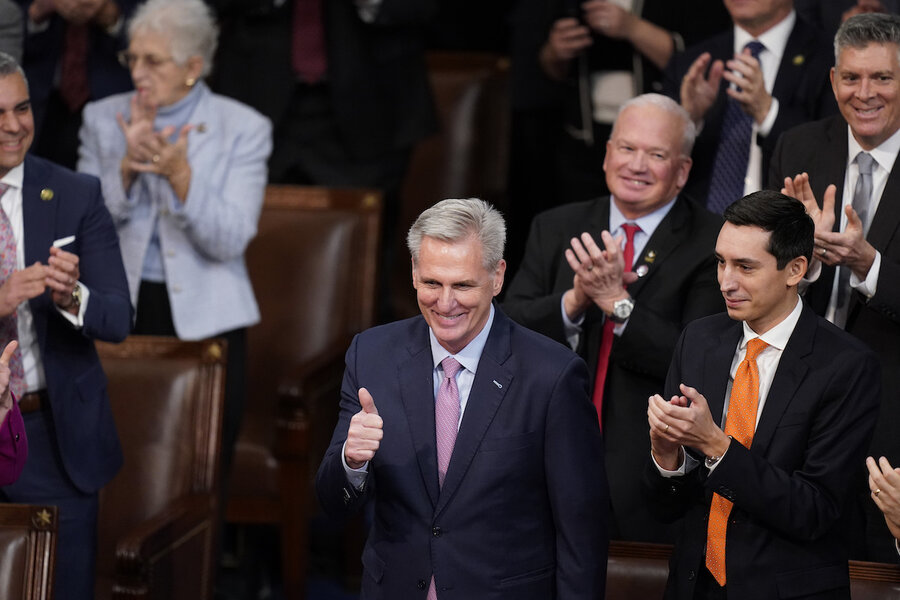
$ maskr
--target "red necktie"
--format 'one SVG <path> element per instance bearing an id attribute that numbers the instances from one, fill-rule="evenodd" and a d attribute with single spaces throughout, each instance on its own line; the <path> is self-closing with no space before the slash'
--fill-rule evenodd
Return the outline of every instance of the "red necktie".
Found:
<path id="1" fill-rule="evenodd" d="M 306 83 L 316 83 L 323 79 L 327 70 L 327 57 L 325 45 L 322 5 L 322 0 L 294 0 L 292 42 L 292 65 L 297 75 Z"/>
<path id="2" fill-rule="evenodd" d="M 758 356 L 769 344 L 756 337 L 748 342 L 746 356 L 737 369 L 731 391 L 726 422 L 725 433 L 749 449 L 754 435 L 758 404 L 759 382 L 759 369 L 756 361 Z M 728 517 L 732 508 L 732 502 L 714 493 L 709 514 L 706 559 L 706 565 L 720 586 L 726 585 L 726 559 L 725 548 Z"/>
<path id="3" fill-rule="evenodd" d="M 61 63 L 61 72 L 59 90 L 61 97 L 72 113 L 78 113 L 90 97 L 90 91 L 87 72 L 87 61 L 89 34 L 88 26 L 83 24 L 73 24 L 69 23 L 66 27 Z"/>
<path id="4" fill-rule="evenodd" d="M 17 268 L 17 253 L 16 242 L 10 222 L 4 210 L 0 206 L 0 253 L 0 285 L 2 285 Z M 12 356 L 9 363 L 10 373 L 10 389 L 16 400 L 20 400 L 25 390 L 24 370 L 23 368 L 21 350 L 17 347 Z M 18 339 L 17 320 L 17 315 L 15 311 L 9 315 L 0 319 L 0 352 L 10 341 Z M 8 188 L 5 184 L 0 183 L 0 199 Z"/>
<path id="5" fill-rule="evenodd" d="M 602 431 L 602 409 L 605 379 L 607 375 L 609 358 L 614 337 L 614 331 L 615 324 L 611 319 L 607 318 L 604 323 L 599 351 L 593 395 L 593 403 L 597 411 L 599 423 Z M 625 271 L 631 271 L 634 255 L 634 235 L 641 228 L 632 222 L 621 225 L 626 235 L 626 241 L 624 249 L 624 265 Z"/>

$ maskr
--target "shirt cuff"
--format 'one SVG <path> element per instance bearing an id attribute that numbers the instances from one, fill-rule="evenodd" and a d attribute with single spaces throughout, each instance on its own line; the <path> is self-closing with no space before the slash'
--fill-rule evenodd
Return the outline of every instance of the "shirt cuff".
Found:
<path id="1" fill-rule="evenodd" d="M 575 351 L 579 343 L 580 335 L 582 331 L 582 325 L 585 317 L 583 313 L 580 317 L 573 322 L 568 316 L 565 309 L 564 293 L 560 301 L 560 310 L 562 318 L 564 333 L 567 341 L 571 349 Z"/>
<path id="2" fill-rule="evenodd" d="M 58 306 L 55 307 L 60 314 L 75 327 L 81 329 L 84 324 L 84 317 L 90 293 L 87 287 L 79 281 L 75 282 L 81 293 L 81 300 L 78 313 L 74 315 L 70 313 L 66 310 Z"/>
<path id="3" fill-rule="evenodd" d="M 771 132 L 778 114 L 779 106 L 778 99 L 772 96 L 772 101 L 768 112 L 762 123 L 758 126 L 757 131 L 760 136 L 768 136 Z"/>
<path id="4" fill-rule="evenodd" d="M 346 439 L 341 449 L 341 461 L 348 481 L 357 491 L 361 491 L 367 477 L 368 462 L 358 469 L 353 469 L 348 466 L 345 459 Z"/>
<path id="5" fill-rule="evenodd" d="M 669 478 L 682 476 L 696 468 L 700 464 L 697 460 L 688 454 L 682 446 L 682 452 L 683 459 L 681 464 L 677 470 L 672 471 L 664 469 L 660 466 L 651 452 L 651 459 L 662 477 Z"/>
<path id="6" fill-rule="evenodd" d="M 860 292 L 868 299 L 874 296 L 877 290 L 877 282 L 880 271 L 881 253 L 876 250 L 876 256 L 867 274 L 865 280 L 860 280 L 855 274 L 851 272 L 849 281 L 852 288 Z"/>

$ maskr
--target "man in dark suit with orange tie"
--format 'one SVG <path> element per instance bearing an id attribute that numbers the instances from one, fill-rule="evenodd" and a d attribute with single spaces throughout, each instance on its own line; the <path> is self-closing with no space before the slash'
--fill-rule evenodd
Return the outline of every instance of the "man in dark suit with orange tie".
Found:
<path id="1" fill-rule="evenodd" d="M 850 587 L 845 529 L 849 496 L 848 475 L 861 467 L 876 418 L 880 386 L 878 358 L 859 341 L 817 315 L 801 301 L 798 290 L 812 256 L 814 225 L 800 201 L 770 190 L 743 197 L 729 207 L 715 247 L 719 284 L 729 314 L 714 315 L 689 324 L 678 343 L 666 381 L 665 396 L 652 395 L 647 409 L 652 449 L 643 481 L 658 517 L 665 520 L 680 520 L 681 531 L 671 559 L 666 599 L 726 598 L 733 600 L 769 598 L 849 599 Z"/>

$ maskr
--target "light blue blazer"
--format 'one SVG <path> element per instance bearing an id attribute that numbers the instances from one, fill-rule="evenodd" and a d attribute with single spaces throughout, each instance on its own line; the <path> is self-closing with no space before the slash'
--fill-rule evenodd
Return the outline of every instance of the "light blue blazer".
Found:
<path id="1" fill-rule="evenodd" d="M 131 92 L 89 103 L 84 109 L 80 140 L 78 170 L 100 177 L 104 199 L 118 231 L 132 302 L 137 310 L 137 297 L 145 254 L 158 218 L 159 235 L 173 320 L 178 338 L 189 340 L 200 339 L 259 322 L 259 312 L 244 261 L 245 248 L 256 233 L 267 179 L 267 160 L 272 148 L 270 121 L 244 104 L 213 93 L 201 82 L 200 98 L 188 122 L 195 125 L 188 138 L 188 158 L 193 173 L 186 202 L 182 204 L 165 178 L 152 174 L 139 174 L 130 190 L 140 190 L 141 179 L 147 178 L 153 200 L 139 200 L 137 196 L 124 190 L 119 168 L 126 151 L 126 140 L 115 118 L 118 113 L 129 119 Z"/>

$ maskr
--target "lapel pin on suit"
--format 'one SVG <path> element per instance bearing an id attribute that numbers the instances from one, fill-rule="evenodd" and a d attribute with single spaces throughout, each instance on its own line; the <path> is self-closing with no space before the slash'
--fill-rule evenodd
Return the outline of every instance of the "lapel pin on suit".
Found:
<path id="1" fill-rule="evenodd" d="M 49 201 L 53 199 L 54 193 L 52 189 L 48 188 L 43 188 L 40 193 L 40 197 L 42 201 Z"/>
<path id="2" fill-rule="evenodd" d="M 655 251 L 654 250 L 650 250 L 645 257 L 644 260 L 645 263 L 651 264 L 655 261 L 656 255 Z"/>
<path id="3" fill-rule="evenodd" d="M 502 389 L 502 385 L 498 382 L 495 380 L 493 380 L 493 383 L 499 388 L 497 389 Z"/>
<path id="4" fill-rule="evenodd" d="M 804 64 L 805 60 L 805 56 L 801 54 L 800 54 L 793 56 L 792 62 L 794 66 L 800 66 Z"/>
<path id="5" fill-rule="evenodd" d="M 639 278 L 645 276 L 649 270 L 649 268 L 647 264 L 642 264 L 636 268 L 635 271 L 636 274 Z"/>

